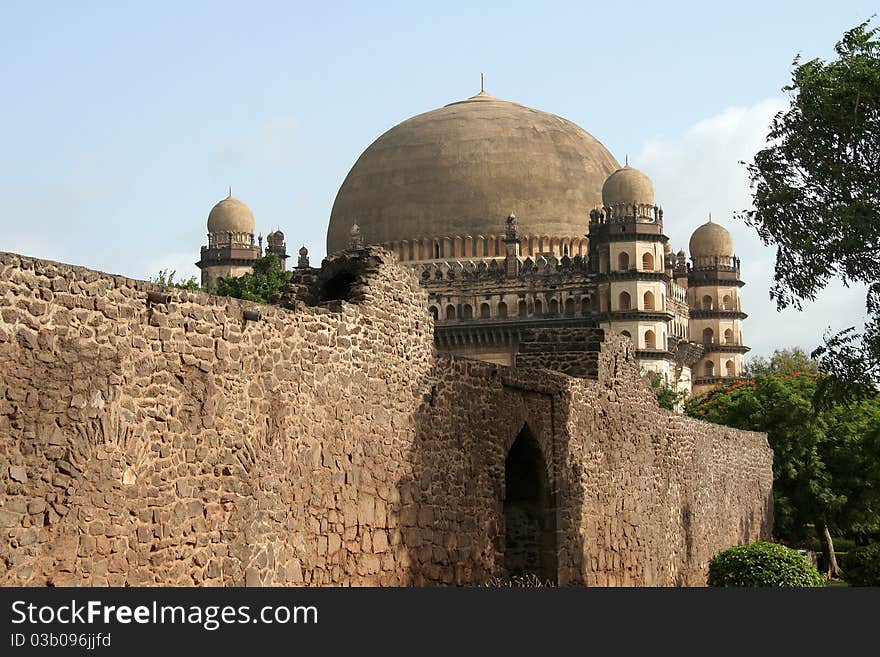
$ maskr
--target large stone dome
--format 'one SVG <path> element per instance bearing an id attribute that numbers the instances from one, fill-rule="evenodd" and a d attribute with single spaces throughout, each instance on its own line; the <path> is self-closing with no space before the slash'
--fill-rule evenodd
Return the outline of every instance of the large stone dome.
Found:
<path id="1" fill-rule="evenodd" d="M 583 237 L 588 230 L 589 210 L 602 204 L 602 183 L 621 166 L 599 141 L 569 120 L 480 92 L 476 96 L 414 117 L 388 130 L 364 151 L 343 182 L 332 209 L 327 242 L 328 254 L 348 247 L 350 226 L 359 224 L 365 243 L 383 243 L 421 238 L 503 235 L 505 218 L 513 211 L 518 218 L 520 235 L 560 237 Z"/>
<path id="2" fill-rule="evenodd" d="M 253 214 L 249 207 L 243 202 L 231 195 L 216 204 L 209 213 L 207 225 L 209 233 L 253 233 L 255 229 L 255 222 Z"/>

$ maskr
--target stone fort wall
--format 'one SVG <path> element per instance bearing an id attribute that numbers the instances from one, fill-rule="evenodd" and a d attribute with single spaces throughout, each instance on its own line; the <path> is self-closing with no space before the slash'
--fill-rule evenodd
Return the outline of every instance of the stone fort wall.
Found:
<path id="1" fill-rule="evenodd" d="M 183 291 L 9 253 L 0 257 L 0 585 L 338 585 L 481 584 L 505 565 L 507 525 L 520 521 L 506 511 L 505 462 L 517 437 L 527 433 L 542 454 L 556 572 L 560 583 L 598 585 L 702 585 L 711 554 L 730 545 L 770 535 L 771 455 L 765 436 L 694 421 L 659 409 L 624 343 L 608 338 L 595 358 L 597 379 L 575 379 L 545 370 L 502 367 L 435 354 L 425 294 L 414 277 L 382 250 L 365 249 L 329 259 L 308 294 L 289 300 L 290 310 Z M 171 294 L 170 303 L 147 303 L 150 291 Z M 259 320 L 244 320 L 244 310 L 260 312 Z"/>

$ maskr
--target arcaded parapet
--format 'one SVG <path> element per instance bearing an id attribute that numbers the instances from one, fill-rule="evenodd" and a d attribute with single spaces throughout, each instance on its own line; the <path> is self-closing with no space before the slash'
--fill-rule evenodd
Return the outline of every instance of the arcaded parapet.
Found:
<path id="1" fill-rule="evenodd" d="M 578 380 L 545 370 L 507 368 L 435 354 L 425 294 L 411 274 L 382 251 L 368 247 L 331 257 L 287 299 L 291 310 L 176 290 L 71 266 L 0 253 L 0 534 L 0 584 L 187 585 L 340 585 L 481 584 L 500 572 L 532 571 L 565 584 L 702 584 L 709 554 L 769 532 L 770 455 L 765 436 L 716 427 L 659 410 L 624 343 L 609 339 L 595 358 L 598 380 Z"/>

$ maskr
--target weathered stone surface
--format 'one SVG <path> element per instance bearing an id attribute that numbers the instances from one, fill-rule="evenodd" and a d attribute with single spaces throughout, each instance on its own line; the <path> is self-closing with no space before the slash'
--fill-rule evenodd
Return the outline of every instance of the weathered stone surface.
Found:
<path id="1" fill-rule="evenodd" d="M 175 302 L 146 308 L 146 293 L 158 286 L 10 254 L 0 254 L 0 284 L 10 292 L 0 299 L 0 391 L 5 391 L 0 406 L 0 526 L 11 539 L 0 542 L 0 584 L 9 585 L 458 585 L 482 583 L 505 566 L 505 467 L 513 442 L 526 428 L 540 448 L 554 502 L 556 575 L 561 584 L 618 585 L 703 585 L 709 557 L 727 546 L 770 534 L 771 455 L 765 436 L 697 422 L 659 409 L 624 343 L 613 337 L 589 350 L 576 335 L 560 336 L 559 343 L 597 378 L 588 381 L 532 368 L 513 369 L 435 354 L 425 294 L 412 275 L 379 250 L 365 249 L 333 257 L 285 301 L 290 309 L 260 305 L 261 322 L 241 321 L 246 302 L 175 290 Z M 39 322 L 38 341 L 13 338 L 32 322 Z"/>
<path id="2" fill-rule="evenodd" d="M 27 481 L 27 472 L 26 468 L 19 466 L 10 466 L 9 469 L 9 477 L 14 481 L 23 483 Z"/>

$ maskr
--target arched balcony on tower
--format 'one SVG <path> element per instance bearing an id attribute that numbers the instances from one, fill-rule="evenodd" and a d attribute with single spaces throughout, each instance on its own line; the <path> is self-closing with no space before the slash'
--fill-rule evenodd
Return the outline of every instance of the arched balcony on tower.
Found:
<path id="1" fill-rule="evenodd" d="M 706 345 L 710 345 L 714 343 L 714 331 L 708 327 L 703 330 L 702 335 L 702 342 Z"/>

